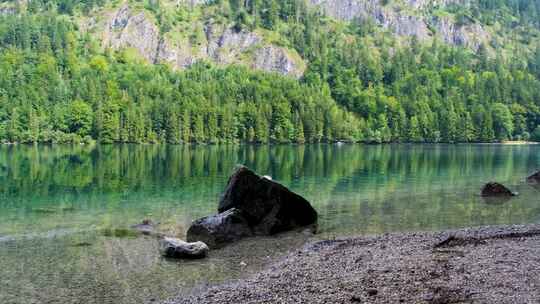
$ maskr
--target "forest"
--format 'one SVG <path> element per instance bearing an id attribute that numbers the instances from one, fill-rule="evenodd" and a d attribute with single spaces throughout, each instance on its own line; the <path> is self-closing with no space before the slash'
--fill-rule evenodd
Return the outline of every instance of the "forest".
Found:
<path id="1" fill-rule="evenodd" d="M 538 37 L 540 2 L 531 0 L 478 0 L 468 7 L 450 6 L 448 10 L 468 22 L 499 23 L 516 37 L 511 46 L 481 45 L 478 50 L 449 45 L 437 40 L 422 42 L 412 37 L 403 42 L 367 21 L 334 22 L 300 0 L 261 0 L 255 1 L 219 0 L 205 5 L 221 7 L 217 11 L 238 29 L 263 29 L 277 33 L 288 47 L 295 49 L 309 64 L 302 78 L 297 79 L 235 65 L 224 67 L 202 61 L 184 70 L 175 70 L 166 65 L 149 64 L 128 50 L 103 49 L 95 38 L 80 31 L 74 17 L 101 5 L 108 1 L 57 0 L 53 1 L 29 0 L 27 9 L 18 13 L 0 16 L 0 141 L 6 143 L 83 143 L 95 141 L 102 143 L 287 143 L 348 142 L 380 143 L 399 142 L 492 142 L 508 140 L 540 140 L 540 41 Z M 145 1 L 148 8 L 156 14 L 163 30 L 181 14 L 161 9 L 159 1 Z"/>

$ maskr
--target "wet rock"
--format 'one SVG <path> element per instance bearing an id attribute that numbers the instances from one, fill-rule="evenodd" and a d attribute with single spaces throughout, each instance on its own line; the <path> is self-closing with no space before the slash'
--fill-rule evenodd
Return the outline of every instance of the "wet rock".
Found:
<path id="1" fill-rule="evenodd" d="M 219 214 L 199 219 L 192 224 L 187 233 L 187 241 L 203 241 L 213 248 L 219 247 L 247 236 L 258 235 L 270 235 L 289 230 L 310 225 L 314 227 L 317 221 L 317 214 L 308 201 L 267 177 L 262 177 L 245 167 L 239 167 L 231 177 L 219 203 L 218 210 Z"/>
<path id="2" fill-rule="evenodd" d="M 370 296 L 374 296 L 378 294 L 378 290 L 376 289 L 369 289 L 368 288 L 367 293 Z"/>
<path id="3" fill-rule="evenodd" d="M 49 214 L 57 213 L 58 210 L 54 208 L 32 208 L 31 211 L 36 213 Z"/>
<path id="4" fill-rule="evenodd" d="M 527 178 L 527 182 L 528 182 L 532 184 L 540 184 L 540 171 L 537 172 L 531 175 Z"/>
<path id="5" fill-rule="evenodd" d="M 218 211 L 223 212 L 233 208 L 240 210 L 243 216 L 253 230 L 255 234 L 264 235 L 270 235 L 284 231 L 317 223 L 317 213 L 307 200 L 291 191 L 282 185 L 271 180 L 258 175 L 246 167 L 239 167 L 236 171 L 230 178 L 228 184 L 219 204 Z"/>
<path id="6" fill-rule="evenodd" d="M 482 197 L 511 197 L 517 195 L 511 191 L 506 187 L 503 185 L 499 183 L 494 182 L 490 182 L 485 185 L 482 189 L 481 194 Z"/>
<path id="7" fill-rule="evenodd" d="M 209 247 L 204 243 L 199 241 L 190 243 L 183 241 L 179 239 L 164 237 L 160 242 L 160 250 L 163 256 L 173 258 L 197 259 L 206 257 L 209 251 Z"/>
<path id="8" fill-rule="evenodd" d="M 71 246 L 76 247 L 87 247 L 92 246 L 92 243 L 88 242 L 79 242 L 75 243 Z"/>
<path id="9" fill-rule="evenodd" d="M 224 245 L 238 240 L 244 237 L 251 236 L 253 233 L 246 220 L 242 215 L 241 211 L 233 208 L 221 213 L 196 220 L 190 227 L 187 233 L 187 239 L 189 242 L 202 241 L 212 248 L 218 248 Z"/>

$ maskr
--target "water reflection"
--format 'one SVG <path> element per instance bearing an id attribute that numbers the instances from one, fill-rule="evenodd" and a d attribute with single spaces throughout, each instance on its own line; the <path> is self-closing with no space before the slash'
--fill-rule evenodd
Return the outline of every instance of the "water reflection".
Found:
<path id="1" fill-rule="evenodd" d="M 192 218 L 213 212 L 219 194 L 229 173 L 236 164 L 244 164 L 285 184 L 304 195 L 313 202 L 324 218 L 322 231 L 331 231 L 341 227 L 346 231 L 352 227 L 341 225 L 340 220 L 355 214 L 359 222 L 365 222 L 352 230 L 376 232 L 383 230 L 421 228 L 418 224 L 427 215 L 456 217 L 449 223 L 434 218 L 426 228 L 433 228 L 476 224 L 462 212 L 472 211 L 479 202 L 476 194 L 483 182 L 494 180 L 517 186 L 522 184 L 523 178 L 540 164 L 539 146 L 453 145 L 337 146 L 333 145 L 283 146 L 122 146 L 76 146 L 72 147 L 30 146 L 14 146 L 0 147 L 0 234 L 24 233 L 77 226 L 106 226 L 127 224 L 127 220 L 138 222 L 143 216 L 150 216 L 164 222 L 188 224 Z M 519 203 L 509 204 L 518 212 L 532 207 L 525 200 L 535 193 L 534 188 L 523 188 Z M 402 226 L 385 228 L 389 215 L 400 216 L 397 220 Z M 495 224 L 504 221 L 499 212 L 488 215 Z M 517 219 L 529 221 L 536 217 L 534 211 L 530 217 Z"/>
<path id="2" fill-rule="evenodd" d="M 109 238 L 99 232 L 105 229 L 125 228 L 146 218 L 158 221 L 167 233 L 182 236 L 192 219 L 215 212 L 218 198 L 232 169 L 237 164 L 244 164 L 283 183 L 312 202 L 320 215 L 320 238 L 355 234 L 410 230 L 429 230 L 491 224 L 537 222 L 540 216 L 539 189 L 525 183 L 525 178 L 540 166 L 540 146 L 460 145 L 396 145 L 376 146 L 344 145 L 268 146 L 124 146 L 1 146 L 0 152 L 0 303 L 144 303 L 191 290 L 193 287 L 237 277 L 248 271 L 257 271 L 270 257 L 300 245 L 307 236 L 299 234 L 260 240 L 249 240 L 215 253 L 205 262 L 172 262 L 158 257 L 155 239 L 144 237 Z M 483 183 L 493 180 L 504 183 L 521 195 L 506 202 L 487 203 L 477 194 Z M 247 261 L 248 269 L 239 268 L 240 261 Z"/>

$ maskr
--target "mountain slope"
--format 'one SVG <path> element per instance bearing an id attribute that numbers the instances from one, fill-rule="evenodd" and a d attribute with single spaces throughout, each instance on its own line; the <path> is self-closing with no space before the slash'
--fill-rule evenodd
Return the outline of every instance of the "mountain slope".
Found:
<path id="1" fill-rule="evenodd" d="M 540 138 L 540 92 L 539 1 L 527 0 L 310 0 L 223 0 L 208 2 L 167 0 L 93 1 L 71 0 L 18 0 L 0 1 L 0 141 L 10 142 L 72 142 L 96 140 L 103 142 L 167 142 L 172 143 L 201 142 L 314 142 L 339 140 L 369 142 L 469 142 Z"/>

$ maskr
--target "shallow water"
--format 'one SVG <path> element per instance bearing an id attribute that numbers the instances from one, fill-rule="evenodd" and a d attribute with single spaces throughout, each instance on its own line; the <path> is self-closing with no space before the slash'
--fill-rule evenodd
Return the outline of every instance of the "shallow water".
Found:
<path id="1" fill-rule="evenodd" d="M 302 233 L 292 233 L 276 238 L 248 240 L 222 250 L 215 251 L 205 261 L 174 261 L 160 258 L 155 238 L 129 235 L 125 237 L 105 236 L 104 231 L 126 228 L 147 218 L 160 222 L 160 228 L 170 234 L 182 236 L 193 219 L 215 212 L 219 196 L 235 164 L 244 164 L 285 184 L 311 201 L 320 214 L 319 229 L 321 238 L 399 231 L 434 230 L 482 225 L 538 222 L 540 218 L 539 190 L 525 184 L 524 178 L 540 166 L 540 146 L 464 145 L 398 145 L 376 146 L 347 145 L 267 146 L 125 146 L 88 147 L 0 146 L 0 303 L 152 303 L 199 288 L 237 278 L 257 270 L 277 256 L 301 245 L 308 237 Z M 505 183 L 521 195 L 503 203 L 488 203 L 477 195 L 482 184 L 492 180 Z"/>

